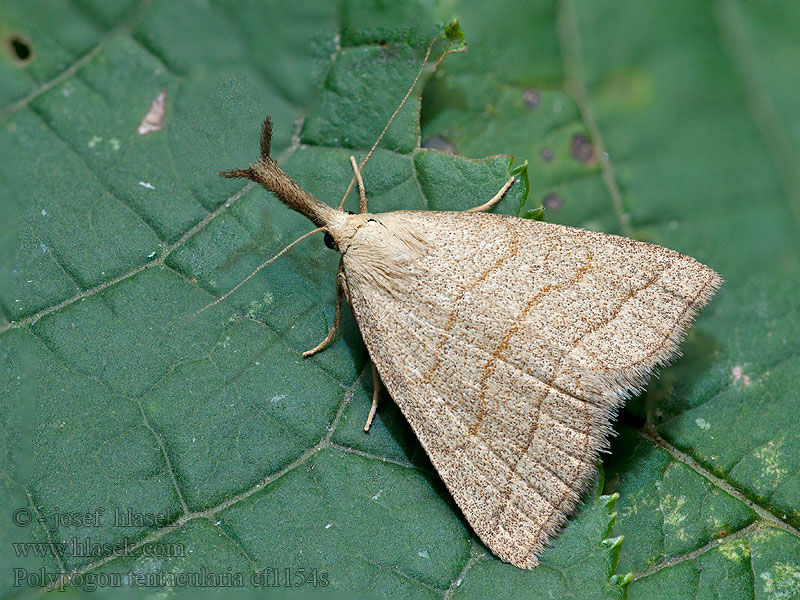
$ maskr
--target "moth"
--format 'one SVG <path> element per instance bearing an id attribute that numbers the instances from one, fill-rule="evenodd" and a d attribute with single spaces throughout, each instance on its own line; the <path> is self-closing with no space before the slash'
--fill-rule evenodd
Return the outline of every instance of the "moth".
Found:
<path id="1" fill-rule="evenodd" d="M 262 185 L 286 205 L 309 218 L 325 236 L 326 245 L 341 253 L 334 324 L 324 341 L 303 355 L 310 356 L 326 347 L 335 337 L 343 297 L 349 303 L 372 361 L 376 387 L 365 430 L 369 428 L 376 411 L 380 379 L 408 421 L 436 469 L 476 534 L 499 558 L 526 570 L 535 567 L 546 543 L 564 523 L 595 476 L 598 453 L 607 447 L 611 420 L 625 399 L 642 389 L 652 371 L 674 357 L 688 325 L 721 284 L 720 275 L 692 258 L 656 245 L 607 234 L 487 212 L 515 182 L 513 177 L 488 201 L 465 212 L 404 211 L 370 214 L 358 164 L 350 157 L 360 194 L 360 213 L 353 214 L 325 205 L 295 183 L 270 156 L 272 124 L 268 118 L 262 128 L 260 157 L 250 168 L 219 173 L 226 177 L 245 177 Z"/>

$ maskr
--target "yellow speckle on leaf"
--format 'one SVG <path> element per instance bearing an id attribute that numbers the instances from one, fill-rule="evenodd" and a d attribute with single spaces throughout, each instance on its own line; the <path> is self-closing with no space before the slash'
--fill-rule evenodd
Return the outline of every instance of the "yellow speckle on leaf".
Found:
<path id="1" fill-rule="evenodd" d="M 754 544 L 753 552 L 755 556 L 759 556 L 757 550 L 758 546 L 765 546 L 773 543 L 775 538 L 784 535 L 782 531 L 774 527 L 766 526 L 758 530 L 753 537 Z"/>
<path id="2" fill-rule="evenodd" d="M 273 296 L 271 292 L 268 291 L 264 293 L 261 301 L 252 300 L 248 305 L 245 315 L 250 318 L 254 318 L 257 314 L 270 305 L 273 301 Z"/>
<path id="3" fill-rule="evenodd" d="M 762 461 L 762 477 L 767 478 L 776 486 L 788 473 L 788 470 L 781 464 L 783 456 L 782 448 L 786 439 L 785 435 L 776 441 L 772 439 L 766 444 L 755 451 L 754 456 Z"/>
<path id="4" fill-rule="evenodd" d="M 745 539 L 738 539 L 733 541 L 721 544 L 718 548 L 719 552 L 727 559 L 730 561 L 737 562 L 750 559 L 750 549 L 748 541 Z"/>
<path id="5" fill-rule="evenodd" d="M 785 563 L 776 563 L 770 571 L 762 572 L 759 576 L 764 583 L 764 590 L 766 597 L 772 600 L 789 600 L 797 598 L 800 593 L 800 568 L 796 565 Z"/>
<path id="6" fill-rule="evenodd" d="M 677 529 L 685 519 L 687 515 L 680 512 L 686 503 L 686 496 L 673 497 L 669 492 L 661 499 L 660 508 L 662 512 L 664 521 L 664 525 L 669 526 Z"/>

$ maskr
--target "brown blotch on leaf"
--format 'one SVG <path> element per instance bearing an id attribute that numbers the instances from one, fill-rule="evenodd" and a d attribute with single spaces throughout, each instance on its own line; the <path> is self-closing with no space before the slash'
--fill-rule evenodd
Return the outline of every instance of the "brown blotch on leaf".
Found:
<path id="1" fill-rule="evenodd" d="M 546 211 L 557 212 L 563 207 L 563 199 L 558 193 L 552 192 L 544 196 L 542 200 L 542 204 Z"/>
<path id="2" fill-rule="evenodd" d="M 574 135 L 573 134 L 570 145 L 570 153 L 573 158 L 582 163 L 587 164 L 593 164 L 596 160 L 596 155 L 593 146 L 587 137 L 582 133 L 578 133 Z"/>
<path id="3" fill-rule="evenodd" d="M 538 107 L 541 99 L 540 93 L 536 90 L 531 88 L 523 91 L 522 98 L 523 102 L 528 108 L 532 110 Z"/>
<path id="4" fill-rule="evenodd" d="M 437 134 L 428 139 L 427 141 L 422 144 L 423 148 L 440 151 L 455 155 L 457 154 L 457 150 L 453 142 L 443 136 Z"/>
<path id="5" fill-rule="evenodd" d="M 137 129 L 137 134 L 143 135 L 162 130 L 164 125 L 164 118 L 166 107 L 166 92 L 161 90 L 153 101 L 149 109 Z"/>
<path id="6" fill-rule="evenodd" d="M 7 50 L 14 61 L 19 65 L 24 65 L 30 62 L 34 56 L 32 44 L 27 38 L 18 34 L 13 34 L 6 38 L 6 44 Z"/>
<path id="7" fill-rule="evenodd" d="M 543 160 L 548 163 L 552 161 L 554 157 L 554 154 L 551 148 L 547 147 L 545 147 L 541 149 L 540 154 Z"/>

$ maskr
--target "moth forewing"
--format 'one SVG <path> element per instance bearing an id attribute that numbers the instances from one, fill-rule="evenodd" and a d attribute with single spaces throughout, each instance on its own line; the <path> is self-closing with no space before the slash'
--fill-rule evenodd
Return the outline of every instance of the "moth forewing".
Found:
<path id="1" fill-rule="evenodd" d="M 348 295 L 364 340 L 385 386 L 410 423 L 437 470 L 473 528 L 494 553 L 519 567 L 532 568 L 549 537 L 562 525 L 595 475 L 598 452 L 606 447 L 611 418 L 626 396 L 643 384 L 655 366 L 665 363 L 675 353 L 677 340 L 720 283 L 718 274 L 694 260 L 668 249 L 615 236 L 500 215 L 436 212 L 375 214 L 387 236 L 405 237 L 397 231 L 413 231 L 418 250 L 409 260 L 375 275 L 376 265 L 370 235 L 358 236 L 358 252 L 344 258 Z"/>

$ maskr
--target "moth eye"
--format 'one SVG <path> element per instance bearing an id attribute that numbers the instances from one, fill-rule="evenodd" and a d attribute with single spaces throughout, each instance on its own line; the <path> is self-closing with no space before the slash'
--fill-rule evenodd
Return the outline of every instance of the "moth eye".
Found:
<path id="1" fill-rule="evenodd" d="M 338 248 L 333 238 L 330 233 L 326 232 L 325 231 L 324 238 L 324 244 L 329 248 L 334 250 L 338 250 Z"/>
<path id="2" fill-rule="evenodd" d="M 345 210 L 344 212 L 349 215 L 353 215 L 357 213 L 353 213 L 355 212 L 349 210 Z"/>

